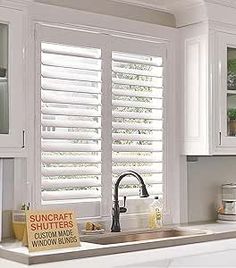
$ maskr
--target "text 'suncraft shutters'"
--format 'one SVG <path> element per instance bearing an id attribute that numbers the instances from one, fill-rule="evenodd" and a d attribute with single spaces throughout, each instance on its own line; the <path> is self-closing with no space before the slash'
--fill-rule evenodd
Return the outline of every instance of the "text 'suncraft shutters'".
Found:
<path id="1" fill-rule="evenodd" d="M 120 173 L 127 170 L 133 170 L 141 174 L 148 186 L 149 195 L 162 195 L 162 177 L 163 168 L 162 164 L 163 158 L 163 99 L 163 61 L 162 57 L 155 57 L 136 54 L 132 54 L 117 52 L 112 52 L 112 69 L 113 73 L 112 82 L 112 103 L 113 109 L 112 113 L 113 119 L 112 126 L 113 150 L 112 154 L 113 168 L 113 180 L 115 181 Z M 124 195 L 131 196 L 137 196 L 139 188 L 135 179 L 131 177 L 123 180 L 123 186 L 120 192 Z"/>
<path id="2" fill-rule="evenodd" d="M 42 201 L 55 201 L 99 198 L 101 194 L 101 50 L 95 48 L 77 47 L 48 43 L 41 43 L 41 155 Z"/>

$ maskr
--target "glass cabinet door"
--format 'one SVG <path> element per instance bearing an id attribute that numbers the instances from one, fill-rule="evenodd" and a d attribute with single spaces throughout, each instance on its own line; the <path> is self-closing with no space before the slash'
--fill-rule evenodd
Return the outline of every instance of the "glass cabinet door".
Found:
<path id="1" fill-rule="evenodd" d="M 217 93 L 213 86 L 213 94 L 216 94 L 218 104 L 220 104 L 215 106 L 216 114 L 219 110 L 219 120 L 220 121 L 216 120 L 215 125 L 219 124 L 219 133 L 217 133 L 219 138 L 218 141 L 218 146 L 224 150 L 221 151 L 225 153 L 236 154 L 236 35 L 232 34 L 224 33 L 219 33 L 217 47 L 218 45 L 218 57 L 214 58 L 217 68 L 218 68 L 217 79 L 214 81 L 218 88 Z"/>
<path id="2" fill-rule="evenodd" d="M 236 48 L 232 47 L 227 47 L 227 135 L 235 137 L 236 135 Z"/>
<path id="3" fill-rule="evenodd" d="M 9 134 L 9 103 L 8 84 L 8 25 L 0 23 L 0 134 Z"/>
<path id="4" fill-rule="evenodd" d="M 21 152 L 24 147 L 24 137 L 25 115 L 25 94 L 23 84 L 24 86 L 24 53 L 23 24 L 24 26 L 23 14 L 20 10 L 16 10 L 0 7 L 0 157 L 17 155 Z"/>

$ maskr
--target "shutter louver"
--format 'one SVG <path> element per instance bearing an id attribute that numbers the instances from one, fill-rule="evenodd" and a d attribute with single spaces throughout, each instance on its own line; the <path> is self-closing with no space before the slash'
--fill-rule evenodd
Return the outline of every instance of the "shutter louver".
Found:
<path id="1" fill-rule="evenodd" d="M 101 198 L 101 50 L 96 48 L 76 47 L 42 42 L 41 45 L 41 153 L 42 201 L 58 201 L 97 198 Z"/>
<path id="2" fill-rule="evenodd" d="M 163 57 L 155 57 L 119 52 L 112 52 L 112 103 L 113 109 L 112 114 L 113 118 L 112 127 L 113 150 L 112 154 L 113 168 L 113 182 L 115 182 L 119 174 L 127 170 L 133 170 L 141 174 L 147 186 L 150 195 L 163 195 L 163 165 L 163 142 L 162 140 L 163 130 Z M 134 196 L 138 196 L 139 187 L 135 178 L 130 177 L 123 180 L 121 184 L 120 195 Z"/>

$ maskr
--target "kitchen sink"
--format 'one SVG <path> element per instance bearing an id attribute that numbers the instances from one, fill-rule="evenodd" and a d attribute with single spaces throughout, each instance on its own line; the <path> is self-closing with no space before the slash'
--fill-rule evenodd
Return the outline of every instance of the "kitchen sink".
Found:
<path id="1" fill-rule="evenodd" d="M 125 232 L 113 233 L 105 234 L 94 236 L 86 236 L 81 238 L 81 241 L 98 244 L 103 245 L 122 243 L 138 241 L 150 240 L 166 238 L 180 237 L 189 236 L 193 236 L 206 234 L 206 232 L 199 230 L 189 230 L 178 228 L 176 228 L 171 229 L 164 229 L 139 232 Z"/>

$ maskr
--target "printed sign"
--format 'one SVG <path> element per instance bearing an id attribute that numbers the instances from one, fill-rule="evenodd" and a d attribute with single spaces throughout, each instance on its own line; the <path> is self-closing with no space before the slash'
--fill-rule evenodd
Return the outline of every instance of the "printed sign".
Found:
<path id="1" fill-rule="evenodd" d="M 74 213 L 71 211 L 26 211 L 26 219 L 27 229 L 28 243 L 29 251 L 39 251 L 53 249 L 71 247 L 76 247 L 80 245 L 78 230 L 76 219 Z"/>

